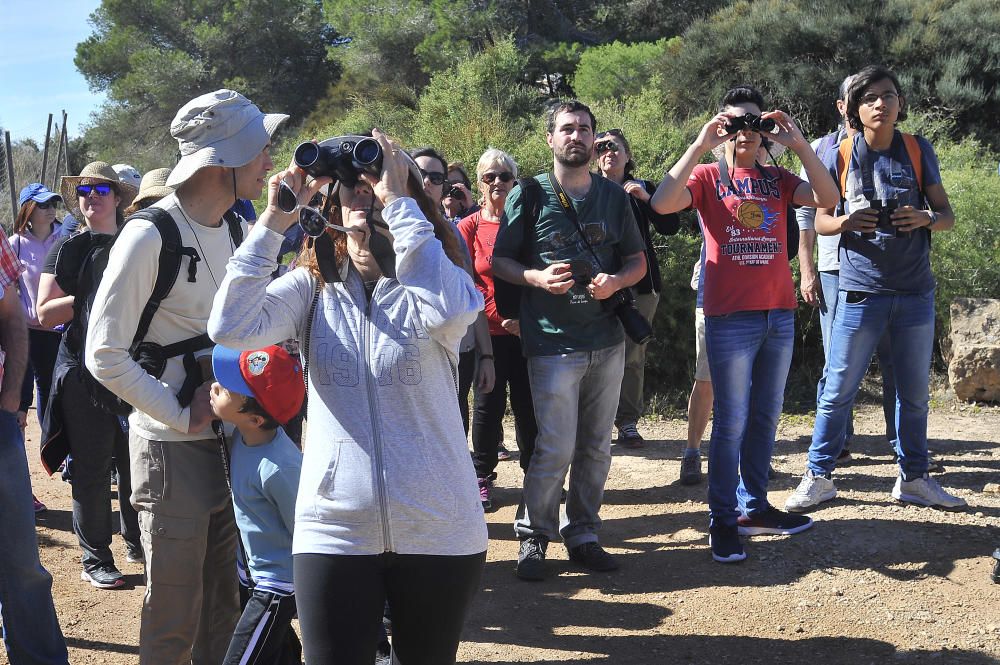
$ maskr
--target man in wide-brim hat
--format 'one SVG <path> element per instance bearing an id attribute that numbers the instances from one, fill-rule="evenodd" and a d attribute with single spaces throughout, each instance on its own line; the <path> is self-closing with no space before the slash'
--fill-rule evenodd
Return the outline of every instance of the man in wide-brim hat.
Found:
<path id="1" fill-rule="evenodd" d="M 128 354 L 141 312 L 150 295 L 156 278 L 162 240 L 154 223 L 137 218 L 125 225 L 114 246 L 92 309 L 87 341 L 86 365 L 97 379 L 135 408 L 129 419 L 133 488 L 132 501 L 138 510 L 148 578 L 140 631 L 140 664 L 222 663 L 240 612 L 234 566 L 238 536 L 219 443 L 211 428 L 212 415 L 205 383 L 186 405 L 177 396 L 199 363 L 170 357 L 159 379 L 150 375 Z M 239 239 L 223 216 L 238 198 L 253 199 L 260 197 L 273 164 L 269 155 L 272 134 L 288 116 L 263 113 L 242 94 L 225 89 L 199 96 L 182 107 L 171 124 L 171 135 L 178 140 L 181 158 L 165 182 L 176 190 L 146 209 L 167 211 L 179 230 L 184 252 L 196 253 L 199 261 L 183 258 L 179 277 L 153 318 L 146 337 L 166 346 L 205 334 L 213 300 Z M 211 357 L 210 347 L 195 353 Z"/>

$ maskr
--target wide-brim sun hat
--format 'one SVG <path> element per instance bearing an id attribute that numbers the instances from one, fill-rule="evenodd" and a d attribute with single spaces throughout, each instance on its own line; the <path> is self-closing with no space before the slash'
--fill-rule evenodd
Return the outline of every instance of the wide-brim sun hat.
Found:
<path id="1" fill-rule="evenodd" d="M 285 114 L 265 114 L 244 96 L 232 90 L 222 89 L 192 99 L 180 109 L 171 124 L 170 133 L 178 141 L 181 158 L 169 175 L 166 185 L 176 188 L 202 168 L 213 166 L 236 168 L 246 165 L 261 153 L 275 131 L 289 116 Z"/>
<path id="2" fill-rule="evenodd" d="M 174 188 L 167 186 L 166 183 L 171 170 L 168 168 L 161 168 L 148 171 L 142 178 L 138 192 L 133 202 L 137 204 L 152 198 L 154 202 L 167 196 L 174 192 Z"/>
<path id="3" fill-rule="evenodd" d="M 123 210 L 138 192 L 137 188 L 121 181 L 111 165 L 102 161 L 95 161 L 86 165 L 77 176 L 62 176 L 60 184 L 60 191 L 67 208 L 74 210 L 79 208 L 76 188 L 83 180 L 98 181 L 104 181 L 115 185 L 118 189 L 121 202 L 118 207 Z"/>

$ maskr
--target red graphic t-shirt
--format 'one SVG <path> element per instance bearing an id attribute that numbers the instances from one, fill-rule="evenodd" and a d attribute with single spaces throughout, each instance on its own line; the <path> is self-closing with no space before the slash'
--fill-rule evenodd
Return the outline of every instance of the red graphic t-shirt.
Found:
<path id="1" fill-rule="evenodd" d="M 488 323 L 490 335 L 510 335 L 501 325 L 503 318 L 498 313 L 494 298 L 494 287 L 492 265 L 494 245 L 500 224 L 483 218 L 480 210 L 458 222 L 458 229 L 464 239 L 473 260 L 474 280 L 476 286 L 483 296 L 485 303 L 484 310 Z"/>
<path id="2" fill-rule="evenodd" d="M 803 180 L 781 167 L 766 167 L 767 178 L 757 169 L 736 168 L 730 170 L 732 187 L 722 183 L 717 163 L 696 165 L 687 184 L 692 197 L 692 207 L 700 211 L 705 239 L 704 286 L 704 311 L 707 316 L 718 316 L 740 311 L 780 309 L 794 309 L 797 304 L 787 251 L 787 210 L 796 189 Z"/>

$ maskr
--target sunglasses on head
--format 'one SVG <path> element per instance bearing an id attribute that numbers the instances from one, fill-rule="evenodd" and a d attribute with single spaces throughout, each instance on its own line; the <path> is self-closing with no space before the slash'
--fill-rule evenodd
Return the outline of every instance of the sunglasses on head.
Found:
<path id="1" fill-rule="evenodd" d="M 511 182 L 514 178 L 513 173 L 506 171 L 499 173 L 490 172 L 484 173 L 481 179 L 484 184 L 493 184 L 494 181 L 498 179 L 502 182 L 505 183 Z"/>
<path id="2" fill-rule="evenodd" d="M 96 192 L 98 196 L 103 197 L 109 195 L 112 191 L 112 185 L 105 183 L 101 183 L 97 184 L 81 184 L 76 186 L 76 191 L 79 197 L 88 197 L 92 192 Z"/>
<path id="3" fill-rule="evenodd" d="M 420 172 L 423 178 L 428 180 L 434 185 L 443 185 L 445 180 L 445 174 L 442 172 L 430 172 L 420 169 Z"/>
<path id="4" fill-rule="evenodd" d="M 603 141 L 605 142 L 595 143 L 594 147 L 596 154 L 600 155 L 610 151 L 615 153 L 619 152 L 619 146 L 613 141 Z"/>
<path id="5" fill-rule="evenodd" d="M 59 201 L 55 200 L 50 200 L 45 202 L 36 202 L 35 207 L 36 205 L 36 209 L 47 210 L 51 208 L 55 209 Z"/>

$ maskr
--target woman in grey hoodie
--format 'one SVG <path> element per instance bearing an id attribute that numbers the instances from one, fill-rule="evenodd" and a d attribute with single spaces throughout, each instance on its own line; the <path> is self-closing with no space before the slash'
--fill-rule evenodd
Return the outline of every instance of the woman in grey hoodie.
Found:
<path id="1" fill-rule="evenodd" d="M 301 339 L 308 380 L 308 423 L 293 539 L 294 573 L 305 660 L 312 665 L 369 665 L 374 661 L 380 619 L 386 600 L 392 612 L 395 656 L 406 665 L 454 663 L 464 616 L 479 583 L 488 540 L 474 472 L 458 410 L 455 382 L 459 342 L 484 303 L 462 263 L 454 234 L 423 190 L 418 169 L 398 146 L 375 129 L 384 156 L 381 178 L 361 173 L 354 188 L 334 183 L 327 230 L 304 249 L 297 268 L 271 282 L 282 234 L 300 215 L 282 212 L 276 204 L 282 181 L 298 194 L 299 209 L 332 180 L 323 176 L 305 185 L 305 172 L 294 166 L 270 179 L 267 209 L 230 262 L 209 322 L 209 333 L 216 342 L 245 350 L 291 338 Z"/>

